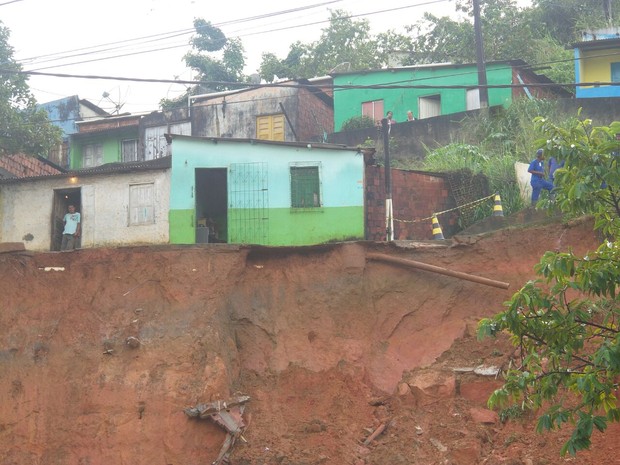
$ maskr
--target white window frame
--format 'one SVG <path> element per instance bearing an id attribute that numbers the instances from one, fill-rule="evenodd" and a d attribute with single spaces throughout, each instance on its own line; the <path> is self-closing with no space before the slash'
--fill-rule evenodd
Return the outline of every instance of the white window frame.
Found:
<path id="1" fill-rule="evenodd" d="M 475 110 L 481 108 L 480 101 L 480 95 L 479 88 L 471 88 L 466 90 L 466 110 Z"/>
<path id="2" fill-rule="evenodd" d="M 133 226 L 146 225 L 155 223 L 155 185 L 154 182 L 151 183 L 129 184 L 129 191 L 128 225 Z"/>
<path id="3" fill-rule="evenodd" d="M 82 167 L 85 168 L 89 168 L 99 166 L 103 164 L 103 144 L 99 143 L 92 144 L 86 144 L 83 146 Z"/>
<path id="4" fill-rule="evenodd" d="M 138 161 L 138 143 L 137 139 L 127 139 L 121 141 L 121 158 L 122 162 L 129 162 Z M 128 153 L 131 155 L 127 156 L 127 154 Z"/>
<path id="5" fill-rule="evenodd" d="M 422 96 L 418 98 L 419 119 L 422 119 L 439 116 L 441 115 L 441 94 L 434 94 L 432 95 Z"/>

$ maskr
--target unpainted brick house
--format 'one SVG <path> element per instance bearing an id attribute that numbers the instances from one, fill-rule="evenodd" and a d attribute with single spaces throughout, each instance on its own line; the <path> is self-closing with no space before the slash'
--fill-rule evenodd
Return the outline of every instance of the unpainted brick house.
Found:
<path id="1" fill-rule="evenodd" d="M 307 80 L 293 80 L 275 84 L 271 86 L 251 87 L 237 90 L 194 96 L 191 104 L 192 135 L 204 137 L 218 137 L 296 142 L 324 142 L 327 134 L 333 131 L 333 98 L 320 87 Z"/>

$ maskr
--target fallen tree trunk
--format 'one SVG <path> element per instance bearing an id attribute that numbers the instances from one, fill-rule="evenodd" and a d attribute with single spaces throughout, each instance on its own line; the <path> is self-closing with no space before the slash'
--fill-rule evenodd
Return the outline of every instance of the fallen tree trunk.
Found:
<path id="1" fill-rule="evenodd" d="M 509 283 L 494 280 L 462 272 L 450 270 L 445 268 L 420 262 L 394 257 L 389 255 L 374 253 L 367 253 L 367 259 L 375 260 L 407 267 L 420 269 L 457 278 L 491 286 L 504 289 L 509 289 Z"/>

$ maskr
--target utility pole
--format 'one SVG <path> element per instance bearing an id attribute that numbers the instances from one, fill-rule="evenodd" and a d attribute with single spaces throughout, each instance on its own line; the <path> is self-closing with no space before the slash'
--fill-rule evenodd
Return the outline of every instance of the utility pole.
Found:
<path id="1" fill-rule="evenodd" d="M 384 171 L 385 175 L 385 190 L 386 194 L 385 209 L 386 241 L 393 241 L 394 237 L 393 222 L 392 188 L 391 181 L 391 166 L 389 148 L 389 132 L 390 128 L 386 117 L 381 120 L 382 124 L 383 142 L 384 147 L 385 163 Z"/>
<path id="2" fill-rule="evenodd" d="M 610 0 L 603 0 L 603 7 L 604 13 L 607 23 L 608 26 L 611 27 L 613 26 L 612 5 L 612 1 Z"/>
<path id="3" fill-rule="evenodd" d="M 479 0 L 473 0 L 474 26 L 478 74 L 478 82 L 480 105 L 481 108 L 488 108 L 489 105 L 488 100 L 488 94 L 483 43 L 482 33 L 480 21 L 480 11 Z"/>

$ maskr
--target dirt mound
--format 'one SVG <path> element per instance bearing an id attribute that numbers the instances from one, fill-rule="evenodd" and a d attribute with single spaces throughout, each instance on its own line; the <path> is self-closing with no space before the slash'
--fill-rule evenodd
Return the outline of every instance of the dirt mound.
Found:
<path id="1" fill-rule="evenodd" d="M 36 463 L 81 465 L 142 464 L 187 465 L 213 463 L 227 437 L 223 428 L 211 421 L 188 418 L 183 409 L 244 394 L 250 397 L 243 416 L 246 427 L 231 451 L 232 464 L 543 464 L 560 463 L 559 448 L 566 434 L 535 436 L 530 418 L 506 424 L 484 406 L 489 393 L 500 384 L 492 371 L 506 362 L 512 350 L 505 339 L 476 342 L 474 332 L 478 318 L 494 314 L 520 285 L 533 276 L 532 268 L 546 249 L 589 251 L 598 244 L 589 221 L 569 225 L 547 224 L 528 229 L 507 229 L 459 242 L 402 244 L 354 243 L 294 248 L 233 247 L 225 245 L 146 247 L 80 250 L 70 253 L 0 254 L 0 390 L 0 456 L 2 464 L 29 465 Z M 366 259 L 370 253 L 397 257 L 510 283 L 508 290 L 439 274 Z M 613 428 L 604 437 L 595 437 L 596 449 L 578 456 L 577 463 L 608 463 L 619 432 Z"/>

